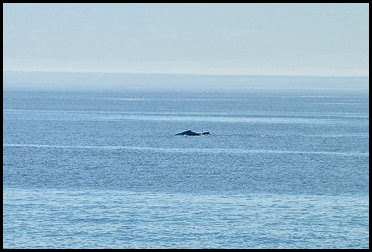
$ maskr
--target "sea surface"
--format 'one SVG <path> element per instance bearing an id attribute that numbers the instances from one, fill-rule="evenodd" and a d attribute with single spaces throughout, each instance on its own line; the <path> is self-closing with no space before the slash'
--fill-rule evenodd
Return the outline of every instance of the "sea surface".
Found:
<path id="1" fill-rule="evenodd" d="M 369 101 L 368 90 L 268 90 L 180 92 L 174 91 L 89 91 L 85 92 L 61 91 L 4 91 L 3 98 L 3 248 L 369 248 Z M 176 136 L 175 134 L 189 129 L 198 132 L 209 131 L 211 135 L 195 136 Z"/>

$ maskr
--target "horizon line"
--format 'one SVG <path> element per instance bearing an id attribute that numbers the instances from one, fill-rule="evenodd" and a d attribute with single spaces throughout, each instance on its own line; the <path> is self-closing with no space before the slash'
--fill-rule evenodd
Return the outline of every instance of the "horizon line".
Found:
<path id="1" fill-rule="evenodd" d="M 90 74 L 142 74 L 147 75 L 145 74 L 166 75 L 191 75 L 214 76 L 261 76 L 284 77 L 335 77 L 333 78 L 342 77 L 360 77 L 369 78 L 369 75 L 325 75 L 293 74 L 251 74 L 229 73 L 200 73 L 168 72 L 110 72 L 88 71 L 47 71 L 39 70 L 35 71 L 23 70 L 4 70 L 3 68 L 3 72 L 12 72 L 35 73 L 55 73 Z"/>

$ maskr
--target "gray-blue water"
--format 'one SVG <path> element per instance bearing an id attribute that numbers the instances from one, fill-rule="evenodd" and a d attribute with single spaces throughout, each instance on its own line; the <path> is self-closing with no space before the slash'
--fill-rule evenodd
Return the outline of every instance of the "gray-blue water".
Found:
<path id="1" fill-rule="evenodd" d="M 356 91 L 262 91 L 256 90 L 240 92 L 87 92 L 4 91 L 3 98 L 3 247 L 8 248 L 369 248 L 369 127 L 368 92 Z M 195 136 L 175 136 L 175 134 L 190 129 L 198 132 L 209 131 L 211 135 Z"/>

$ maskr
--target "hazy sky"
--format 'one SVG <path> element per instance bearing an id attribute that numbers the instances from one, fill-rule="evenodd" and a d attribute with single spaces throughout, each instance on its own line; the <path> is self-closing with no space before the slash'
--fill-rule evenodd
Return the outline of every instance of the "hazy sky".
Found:
<path id="1" fill-rule="evenodd" d="M 95 3 L 77 4 L 29 4 L 9 3 L 3 5 L 4 23 L 3 70 L 38 71 L 109 72 L 117 72 L 227 74 L 311 75 L 350 76 L 369 76 L 369 4 L 247 4 L 215 4 L 211 3 L 197 4 L 172 4 L 168 3 L 146 4 L 99 4 Z"/>

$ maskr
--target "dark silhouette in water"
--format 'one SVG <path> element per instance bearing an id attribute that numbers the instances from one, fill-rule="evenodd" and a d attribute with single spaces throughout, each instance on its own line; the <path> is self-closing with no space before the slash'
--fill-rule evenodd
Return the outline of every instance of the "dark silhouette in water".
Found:
<path id="1" fill-rule="evenodd" d="M 211 134 L 208 132 L 204 132 L 200 133 L 194 132 L 190 130 L 189 130 L 176 134 L 177 135 L 194 136 L 207 135 Z"/>

